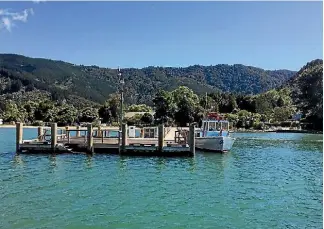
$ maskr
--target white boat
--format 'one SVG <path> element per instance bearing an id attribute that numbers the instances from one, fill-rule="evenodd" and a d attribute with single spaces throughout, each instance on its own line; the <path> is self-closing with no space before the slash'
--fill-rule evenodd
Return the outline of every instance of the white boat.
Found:
<path id="1" fill-rule="evenodd" d="M 200 129 L 196 130 L 196 134 L 195 141 L 196 149 L 207 151 L 220 152 L 226 152 L 230 150 L 235 142 L 235 138 L 231 137 L 229 129 L 229 123 L 227 120 L 223 120 L 216 114 L 212 114 L 202 121 L 202 125 Z"/>

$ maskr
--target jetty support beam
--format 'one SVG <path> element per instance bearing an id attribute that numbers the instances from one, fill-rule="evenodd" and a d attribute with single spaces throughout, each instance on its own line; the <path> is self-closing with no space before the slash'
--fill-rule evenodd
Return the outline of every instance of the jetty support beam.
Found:
<path id="1" fill-rule="evenodd" d="M 87 148 L 89 152 L 93 153 L 93 129 L 92 124 L 88 124 L 87 129 Z"/>
<path id="2" fill-rule="evenodd" d="M 80 137 L 81 135 L 80 130 L 80 126 L 77 126 L 76 129 L 77 129 L 76 133 L 76 137 Z"/>
<path id="3" fill-rule="evenodd" d="M 65 129 L 65 131 L 68 143 L 70 143 L 70 135 L 71 135 L 69 130 L 69 126 L 66 126 Z"/>
<path id="4" fill-rule="evenodd" d="M 162 152 L 164 144 L 164 125 L 162 124 L 161 123 L 158 127 L 158 151 L 161 152 Z"/>
<path id="5" fill-rule="evenodd" d="M 189 148 L 192 155 L 195 155 L 195 123 L 191 123 L 193 124 L 190 124 L 189 131 Z"/>
<path id="6" fill-rule="evenodd" d="M 56 147 L 57 143 L 57 123 L 52 123 L 51 126 L 51 149 L 54 151 Z"/>
<path id="7" fill-rule="evenodd" d="M 43 137 L 44 133 L 43 128 L 44 127 L 40 126 L 38 128 L 38 141 L 44 141 L 44 135 Z"/>
<path id="8" fill-rule="evenodd" d="M 102 137 L 103 133 L 102 135 L 102 127 L 100 126 L 98 126 L 97 132 L 96 136 L 98 137 Z"/>
<path id="9" fill-rule="evenodd" d="M 19 122 L 17 123 L 16 124 L 16 152 L 19 152 L 20 150 L 20 144 L 22 144 L 23 138 L 23 123 Z"/>
<path id="10" fill-rule="evenodd" d="M 121 144 L 121 152 L 123 153 L 125 150 L 127 143 L 127 124 L 122 124 L 122 130 L 120 131 L 122 131 L 121 135 L 122 133 Z"/>

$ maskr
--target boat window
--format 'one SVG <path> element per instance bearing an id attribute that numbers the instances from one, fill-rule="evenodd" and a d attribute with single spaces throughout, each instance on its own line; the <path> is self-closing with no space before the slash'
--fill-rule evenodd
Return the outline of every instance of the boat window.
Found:
<path id="1" fill-rule="evenodd" d="M 221 124 L 219 121 L 216 126 L 218 127 L 216 127 L 218 132 L 219 130 L 220 132 Z"/>
<path id="2" fill-rule="evenodd" d="M 216 129 L 216 122 L 210 122 L 209 125 L 209 131 L 215 131 Z"/>

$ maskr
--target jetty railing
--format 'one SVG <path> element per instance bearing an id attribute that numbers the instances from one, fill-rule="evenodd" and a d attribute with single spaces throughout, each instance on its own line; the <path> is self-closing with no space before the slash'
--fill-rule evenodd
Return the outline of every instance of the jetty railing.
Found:
<path id="1" fill-rule="evenodd" d="M 155 147 L 154 141 L 157 143 L 157 151 L 162 152 L 164 147 L 175 147 L 175 143 L 179 143 L 180 141 L 171 142 L 166 140 L 165 136 L 171 131 L 172 127 L 164 127 L 164 125 L 160 125 L 152 128 L 157 128 L 157 138 L 143 138 L 142 132 L 138 139 L 129 138 L 127 128 L 127 124 L 122 124 L 122 132 L 118 128 L 106 127 L 102 127 L 94 128 L 91 123 L 85 128 L 79 127 L 57 127 L 57 123 L 52 123 L 50 127 L 38 127 L 37 139 L 27 140 L 22 140 L 23 127 L 23 123 L 17 123 L 16 128 L 16 148 L 18 153 L 21 144 L 31 144 L 38 143 L 50 146 L 53 150 L 59 146 L 63 147 L 67 144 L 84 145 L 89 152 L 94 152 L 94 144 L 111 145 L 118 145 L 119 149 L 121 152 L 125 151 L 125 147 L 129 145 L 127 141 L 134 142 L 138 142 L 138 144 L 143 145 L 147 144 Z M 194 128 L 190 127 L 188 132 L 181 131 L 181 134 L 186 140 L 180 144 L 187 146 L 189 144 L 190 151 L 194 153 L 194 137 L 195 139 Z M 117 135 L 111 137 L 107 131 L 117 131 Z M 72 131 L 76 133 L 75 136 L 71 136 Z M 82 137 L 80 133 L 84 131 L 84 135 Z"/>

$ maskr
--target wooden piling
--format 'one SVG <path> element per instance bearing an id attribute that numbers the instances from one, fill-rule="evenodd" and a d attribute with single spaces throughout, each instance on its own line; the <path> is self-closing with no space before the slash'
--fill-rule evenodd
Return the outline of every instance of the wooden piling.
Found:
<path id="1" fill-rule="evenodd" d="M 19 152 L 20 148 L 20 144 L 22 144 L 23 138 L 23 123 L 18 122 L 17 124 L 16 122 L 16 152 Z"/>
<path id="2" fill-rule="evenodd" d="M 66 135 L 68 143 L 70 143 L 70 134 L 69 127 L 67 126 L 65 127 L 66 133 Z"/>
<path id="3" fill-rule="evenodd" d="M 97 135 L 95 136 L 99 137 L 102 137 L 102 128 L 103 127 L 99 126 L 97 131 Z"/>
<path id="4" fill-rule="evenodd" d="M 89 152 L 93 153 L 93 129 L 92 124 L 88 124 L 87 129 L 87 148 Z"/>
<path id="5" fill-rule="evenodd" d="M 51 126 L 51 149 L 54 150 L 55 150 L 57 143 L 57 123 L 52 123 Z"/>
<path id="6" fill-rule="evenodd" d="M 43 128 L 44 127 L 40 126 L 38 128 L 38 141 L 43 141 L 44 139 L 44 135 L 43 137 L 44 133 Z"/>
<path id="7" fill-rule="evenodd" d="M 161 123 L 158 127 L 158 151 L 161 152 L 162 152 L 164 144 L 164 125 L 162 124 Z"/>
<path id="8" fill-rule="evenodd" d="M 125 150 L 125 148 L 127 144 L 127 124 L 122 124 L 122 130 L 120 131 L 122 131 L 121 135 L 122 133 L 121 140 L 121 150 L 119 151 L 124 152 Z"/>
<path id="9" fill-rule="evenodd" d="M 76 137 L 80 137 L 81 133 L 80 132 L 80 126 L 77 126 L 76 129 L 77 129 L 76 133 Z"/>
<path id="10" fill-rule="evenodd" d="M 193 124 L 190 124 L 189 131 L 189 148 L 192 155 L 195 155 L 195 123 L 191 123 Z"/>

